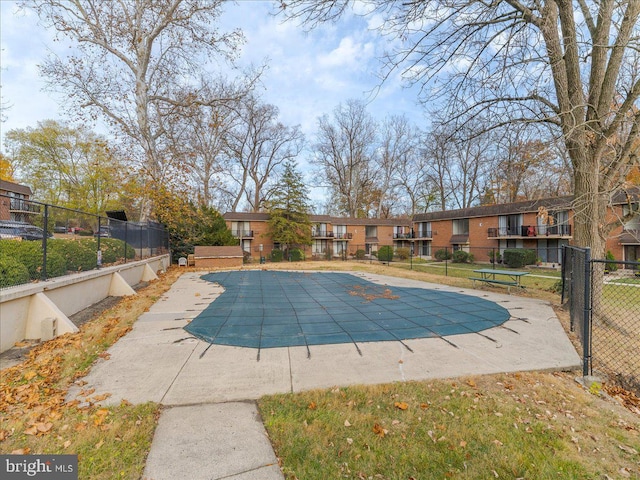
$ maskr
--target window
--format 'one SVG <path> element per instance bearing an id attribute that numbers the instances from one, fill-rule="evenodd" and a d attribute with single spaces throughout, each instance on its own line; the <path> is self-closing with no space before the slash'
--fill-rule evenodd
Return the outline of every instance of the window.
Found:
<path id="1" fill-rule="evenodd" d="M 431 256 L 431 242 L 429 241 L 421 241 L 420 244 L 420 255 L 423 256 Z"/>
<path id="2" fill-rule="evenodd" d="M 346 225 L 336 225 L 335 227 L 334 225 L 334 230 L 335 238 L 342 239 L 347 237 L 346 233 L 347 235 Z"/>
<path id="3" fill-rule="evenodd" d="M 503 215 L 498 217 L 499 223 L 499 236 L 518 236 L 523 235 L 522 228 L 523 218 L 522 214 L 516 214 L 512 215 Z M 526 235 L 526 232 L 523 233 Z"/>
<path id="4" fill-rule="evenodd" d="M 417 237 L 420 238 L 429 238 L 432 236 L 431 233 L 431 222 L 422 222 L 418 224 L 418 228 Z"/>
<path id="5" fill-rule="evenodd" d="M 636 211 L 636 216 L 632 218 L 623 225 L 626 230 L 640 230 L 640 215 L 637 214 L 640 210 L 640 204 L 636 203 L 631 205 L 632 206 L 626 205 L 623 206 L 623 216 L 627 216 L 631 213 Z"/>
<path id="6" fill-rule="evenodd" d="M 368 237 L 377 237 L 377 226 L 365 226 L 365 236 Z"/>
<path id="7" fill-rule="evenodd" d="M 469 219 L 457 219 L 453 220 L 453 235 L 468 235 L 469 233 Z"/>

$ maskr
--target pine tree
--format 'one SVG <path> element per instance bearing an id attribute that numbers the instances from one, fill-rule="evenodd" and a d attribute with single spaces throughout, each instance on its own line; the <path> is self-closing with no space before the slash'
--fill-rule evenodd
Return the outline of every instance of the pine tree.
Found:
<path id="1" fill-rule="evenodd" d="M 311 223 L 309 219 L 310 203 L 307 188 L 303 181 L 301 173 L 297 171 L 297 163 L 290 159 L 285 165 L 282 177 L 275 187 L 273 195 L 269 204 L 269 210 L 270 218 L 268 222 L 269 233 L 275 242 L 280 243 L 285 250 L 311 244 Z"/>

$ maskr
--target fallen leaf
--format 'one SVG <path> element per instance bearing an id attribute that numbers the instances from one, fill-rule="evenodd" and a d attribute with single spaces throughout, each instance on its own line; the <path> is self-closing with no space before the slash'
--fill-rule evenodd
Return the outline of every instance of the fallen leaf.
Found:
<path id="1" fill-rule="evenodd" d="M 104 443 L 104 440 L 102 439 L 95 445 L 95 449 L 98 449 L 102 447 Z"/>
<path id="2" fill-rule="evenodd" d="M 500 441 L 496 439 L 495 440 L 494 438 L 493 443 L 498 446 L 503 446 L 503 443 Z"/>
<path id="3" fill-rule="evenodd" d="M 315 410 L 317 408 L 317 404 L 313 401 L 309 403 L 308 408 L 308 409 L 313 410 Z"/>
<path id="4" fill-rule="evenodd" d="M 69 447 L 70 446 L 72 442 L 69 440 L 68 440 L 64 442 L 63 446 L 65 449 Z"/>
<path id="5" fill-rule="evenodd" d="M 353 439 L 351 438 L 347 438 L 347 443 L 350 445 L 354 444 L 353 443 Z"/>
<path id="6" fill-rule="evenodd" d="M 27 447 L 28 448 L 23 448 L 11 451 L 10 453 L 13 455 L 27 455 L 30 453 L 31 449 Z"/>
<path id="7" fill-rule="evenodd" d="M 24 379 L 28 381 L 34 378 L 38 374 L 34 371 L 28 371 L 23 375 Z"/>
<path id="8" fill-rule="evenodd" d="M 346 427 L 350 427 L 351 425 L 352 424 L 348 421 L 350 420 L 345 420 L 344 425 Z"/>
<path id="9" fill-rule="evenodd" d="M 408 404 L 404 402 L 395 402 L 394 406 L 399 409 L 402 410 L 407 410 L 408 408 Z"/>
<path id="10" fill-rule="evenodd" d="M 37 426 L 33 425 L 32 426 L 28 428 L 23 432 L 27 435 L 36 435 L 38 432 Z"/>
<path id="11" fill-rule="evenodd" d="M 466 381 L 467 385 L 473 388 L 476 388 L 477 386 L 474 380 L 470 379 Z"/>
<path id="12" fill-rule="evenodd" d="M 103 393 L 105 394 L 97 395 L 91 398 L 91 401 L 95 402 L 99 402 L 104 400 L 112 396 L 112 394 L 110 393 Z"/>
<path id="13" fill-rule="evenodd" d="M 463 448 L 466 447 L 467 443 L 466 441 L 460 441 L 460 442 L 459 446 Z"/>
<path id="14" fill-rule="evenodd" d="M 638 453 L 638 451 L 630 447 L 623 445 L 618 445 L 618 446 L 621 450 L 625 452 L 633 455 L 637 455 Z"/>
<path id="15" fill-rule="evenodd" d="M 429 404 L 427 403 L 421 403 L 420 406 L 421 409 L 427 409 L 429 408 Z"/>
<path id="16" fill-rule="evenodd" d="M 384 437 L 388 432 L 387 430 L 382 427 L 377 423 L 375 423 L 373 427 L 373 432 L 381 438 L 385 438 Z"/>
<path id="17" fill-rule="evenodd" d="M 35 425 L 35 426 L 40 433 L 45 433 L 49 431 L 53 427 L 53 423 L 49 422 L 43 423 L 45 422 L 40 422 L 36 424 Z"/>

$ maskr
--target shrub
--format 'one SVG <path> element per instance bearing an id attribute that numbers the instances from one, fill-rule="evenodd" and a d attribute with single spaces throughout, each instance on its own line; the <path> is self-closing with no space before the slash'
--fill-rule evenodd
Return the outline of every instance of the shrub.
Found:
<path id="1" fill-rule="evenodd" d="M 303 261 L 305 257 L 304 258 L 304 253 L 301 249 L 297 248 L 293 249 L 291 249 L 289 253 L 290 259 L 290 260 L 295 262 L 298 261 Z"/>
<path id="2" fill-rule="evenodd" d="M 14 258 L 24 265 L 27 269 L 29 273 L 29 277 L 32 279 L 39 279 L 41 275 L 43 257 L 42 246 L 40 242 L 22 241 L 24 242 L 15 242 L 18 244 L 14 254 Z"/>
<path id="3" fill-rule="evenodd" d="M 453 252 L 452 258 L 453 262 L 458 263 L 465 263 L 472 262 L 473 260 L 473 256 L 467 252 L 462 250 L 457 250 Z"/>
<path id="4" fill-rule="evenodd" d="M 605 255 L 605 259 L 610 261 L 612 262 L 607 262 L 605 265 L 605 271 L 608 272 L 613 272 L 617 271 L 618 267 L 617 263 L 613 262 L 615 258 L 611 251 L 608 250 Z"/>
<path id="5" fill-rule="evenodd" d="M 135 258 L 135 250 L 131 245 L 127 244 L 125 249 L 125 242 L 121 240 L 113 238 L 101 238 L 101 248 L 103 252 L 103 263 L 114 263 L 119 259 L 123 259 L 125 256 L 125 251 L 126 249 L 126 258 L 131 259 Z M 190 251 L 185 250 L 185 254 L 180 256 L 188 257 L 186 256 L 193 253 L 193 246 L 190 246 Z M 98 243 L 94 240 L 83 240 L 86 242 L 92 241 Z"/>
<path id="6" fill-rule="evenodd" d="M 502 256 L 499 251 L 496 251 L 492 250 L 488 252 L 488 256 L 491 263 L 501 263 L 502 260 Z"/>
<path id="7" fill-rule="evenodd" d="M 401 260 L 405 260 L 409 258 L 410 256 L 410 249 L 405 247 L 401 247 L 396 250 L 396 254 L 399 259 Z"/>
<path id="8" fill-rule="evenodd" d="M 531 265 L 536 263 L 537 256 L 535 250 L 527 249 L 505 249 L 503 255 L 504 263 L 512 268 L 520 268 L 526 265 Z"/>
<path id="9" fill-rule="evenodd" d="M 252 263 L 252 257 L 250 253 L 245 251 L 243 251 L 243 263 L 246 264 Z"/>
<path id="10" fill-rule="evenodd" d="M 47 277 L 56 277 L 66 275 L 67 271 L 67 262 L 63 256 L 57 253 L 47 251 Z"/>
<path id="11" fill-rule="evenodd" d="M 379 261 L 388 262 L 392 261 L 393 257 L 393 248 L 392 246 L 384 245 L 378 250 L 378 259 Z"/>
<path id="12" fill-rule="evenodd" d="M 328 260 L 332 260 L 333 252 L 331 248 L 327 248 L 325 254 L 325 259 Z"/>
<path id="13" fill-rule="evenodd" d="M 0 255 L 0 287 L 8 287 L 28 283 L 30 279 L 30 275 L 28 270 L 25 265 L 21 263 L 18 259 L 2 254 L 4 255 Z M 3 241 L 3 247 L 5 244 Z"/>
<path id="14" fill-rule="evenodd" d="M 439 261 L 449 260 L 452 258 L 452 254 L 446 249 L 439 249 L 434 252 L 434 258 Z"/>
<path id="15" fill-rule="evenodd" d="M 281 262 L 283 259 L 283 251 L 278 249 L 276 249 L 271 252 L 271 261 L 274 262 Z"/>
<path id="16" fill-rule="evenodd" d="M 48 247 L 49 252 L 56 253 L 62 256 L 66 261 L 66 267 L 68 271 L 87 271 L 96 268 L 97 262 L 97 246 L 91 249 L 91 242 L 95 242 L 92 238 L 90 241 L 72 240 L 60 240 L 49 240 Z"/>
<path id="17" fill-rule="evenodd" d="M 363 249 L 359 249 L 357 250 L 356 251 L 355 256 L 357 260 L 362 260 L 364 259 L 366 255 L 366 251 Z"/>

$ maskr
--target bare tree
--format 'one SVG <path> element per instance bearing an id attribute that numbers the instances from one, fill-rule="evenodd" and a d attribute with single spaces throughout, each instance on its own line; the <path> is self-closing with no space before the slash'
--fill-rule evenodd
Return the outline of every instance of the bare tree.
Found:
<path id="1" fill-rule="evenodd" d="M 49 87 L 68 93 L 69 106 L 79 112 L 87 108 L 92 116 L 101 116 L 126 137 L 140 153 L 141 167 L 149 195 L 164 182 L 167 172 L 173 170 L 164 121 L 175 109 L 197 104 L 214 105 L 239 96 L 248 89 L 248 85 L 237 85 L 225 92 L 215 89 L 201 89 L 202 85 L 212 82 L 200 74 L 216 57 L 231 61 L 243 40 L 240 31 L 218 32 L 214 26 L 222 11 L 224 0 L 35 0 L 22 3 L 26 7 L 34 9 L 46 26 L 55 28 L 59 34 L 73 40 L 77 49 L 66 58 L 50 57 L 40 69 L 49 80 Z M 151 202 L 147 202 L 142 215 L 143 219 L 151 214 Z M 216 91 L 216 98 L 206 97 L 204 93 Z"/>
<path id="2" fill-rule="evenodd" d="M 418 135 L 405 116 L 392 116 L 387 118 L 381 123 L 380 144 L 377 153 L 376 162 L 378 173 L 377 177 L 378 193 L 376 217 L 381 218 L 393 213 L 393 208 L 399 201 L 399 189 L 402 184 L 400 176 L 402 166 L 408 169 L 410 163 L 415 163 L 416 144 Z"/>
<path id="3" fill-rule="evenodd" d="M 439 204 L 443 210 L 450 208 L 467 208 L 479 202 L 486 189 L 489 180 L 488 173 L 492 168 L 494 152 L 490 132 L 486 132 L 476 124 L 474 130 L 471 124 L 456 128 L 446 122 L 435 124 L 427 135 L 427 141 L 424 147 L 424 154 L 428 161 L 428 173 L 435 187 Z"/>
<path id="4" fill-rule="evenodd" d="M 238 115 L 228 135 L 229 158 L 226 171 L 236 187 L 232 189 L 235 193 L 231 211 L 236 211 L 244 198 L 252 212 L 257 212 L 262 210 L 270 194 L 268 186 L 281 166 L 288 160 L 294 160 L 302 150 L 304 138 L 299 126 L 288 127 L 278 121 L 279 112 L 276 106 L 261 103 L 254 95 L 247 95 L 239 104 L 237 111 Z"/>
<path id="5" fill-rule="evenodd" d="M 355 218 L 367 216 L 374 202 L 376 184 L 374 164 L 376 145 L 376 123 L 367 112 L 363 102 L 356 100 L 348 100 L 345 104 L 341 104 L 336 107 L 331 118 L 326 114 L 318 119 L 318 130 L 313 163 L 319 167 L 321 173 L 319 176 L 331 190 L 338 212 Z"/>
<path id="6" fill-rule="evenodd" d="M 640 110 L 636 108 L 640 93 L 640 73 L 637 67 L 640 49 L 639 29 L 640 3 L 636 0 L 551 0 L 544 2 L 533 0 L 445 0 L 400 2 L 384 0 L 373 2 L 368 14 L 382 17 L 381 31 L 395 41 L 397 48 L 386 57 L 383 79 L 399 69 L 409 81 L 421 85 L 425 101 L 435 99 L 446 100 L 452 121 L 461 121 L 481 115 L 491 120 L 490 127 L 519 122 L 544 122 L 555 128 L 566 147 L 573 169 L 575 225 L 574 239 L 577 245 L 591 247 L 596 258 L 604 256 L 605 238 L 619 219 L 612 224 L 606 216 L 612 193 L 623 187 L 631 167 L 638 164 Z M 322 2 L 306 0 L 286 0 L 285 15 L 303 20 L 308 25 L 335 19 L 351 4 L 351 0 L 329 0 Z"/>

